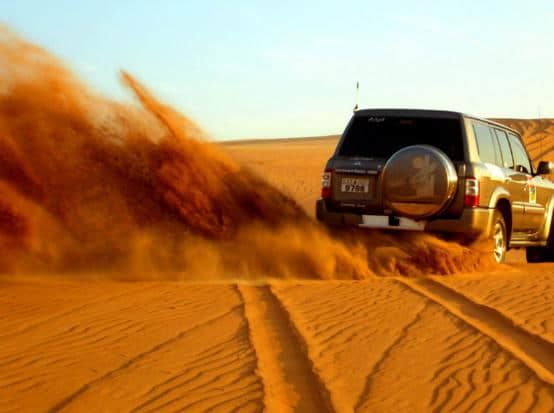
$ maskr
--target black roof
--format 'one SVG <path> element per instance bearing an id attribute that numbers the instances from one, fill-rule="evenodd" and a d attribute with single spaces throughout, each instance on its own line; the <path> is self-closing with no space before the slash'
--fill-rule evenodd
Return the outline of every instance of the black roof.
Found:
<path id="1" fill-rule="evenodd" d="M 393 116 L 399 116 L 434 117 L 456 119 L 469 118 L 485 122 L 503 129 L 508 130 L 518 135 L 519 133 L 506 125 L 483 118 L 478 117 L 459 112 L 443 110 L 415 109 L 399 108 L 401 109 L 385 108 L 376 108 L 374 109 L 360 109 L 355 111 L 355 115 Z"/>

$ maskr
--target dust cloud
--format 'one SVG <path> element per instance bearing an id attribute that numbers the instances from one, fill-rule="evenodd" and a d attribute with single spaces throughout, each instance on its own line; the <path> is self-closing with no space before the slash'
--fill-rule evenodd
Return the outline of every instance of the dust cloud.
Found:
<path id="1" fill-rule="evenodd" d="M 2 28 L 0 34 L 0 270 L 5 275 L 20 272 L 61 273 L 94 273 L 130 279 L 246 279 L 266 278 L 361 279 L 377 274 L 402 274 L 449 273 L 481 269 L 488 264 L 485 254 L 423 234 L 405 234 L 395 237 L 386 234 L 348 231 L 333 235 L 305 214 L 295 201 L 234 160 L 215 144 L 207 142 L 202 132 L 191 120 L 159 101 L 128 73 L 121 73 L 121 82 L 134 93 L 140 105 L 121 104 L 95 94 L 83 84 L 59 61 L 45 50 Z"/>

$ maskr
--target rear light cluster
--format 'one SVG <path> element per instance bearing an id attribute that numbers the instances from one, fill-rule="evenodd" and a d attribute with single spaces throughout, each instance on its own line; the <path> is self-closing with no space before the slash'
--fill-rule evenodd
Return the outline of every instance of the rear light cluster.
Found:
<path id="1" fill-rule="evenodd" d="M 478 207 L 480 199 L 479 192 L 479 181 L 475 178 L 465 178 L 465 186 L 464 207 Z"/>
<path id="2" fill-rule="evenodd" d="M 322 176 L 321 187 L 321 197 L 325 199 L 329 198 L 331 195 L 331 185 L 332 173 L 332 169 L 326 169 L 323 174 Z"/>

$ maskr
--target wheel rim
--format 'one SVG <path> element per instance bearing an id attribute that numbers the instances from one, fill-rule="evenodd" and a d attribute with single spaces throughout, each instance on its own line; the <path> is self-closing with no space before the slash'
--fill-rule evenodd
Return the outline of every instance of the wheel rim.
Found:
<path id="1" fill-rule="evenodd" d="M 493 235 L 494 243 L 494 249 L 493 251 L 496 262 L 501 262 L 505 253 L 506 247 L 503 228 L 500 223 L 496 223 L 494 230 L 494 237 Z"/>

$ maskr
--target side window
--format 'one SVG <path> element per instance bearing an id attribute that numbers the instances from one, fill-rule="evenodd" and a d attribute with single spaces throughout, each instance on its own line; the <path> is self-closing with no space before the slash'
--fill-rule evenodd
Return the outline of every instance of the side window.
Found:
<path id="1" fill-rule="evenodd" d="M 493 129 L 497 137 L 501 152 L 503 160 L 502 166 L 506 168 L 513 168 L 514 164 L 511 150 L 508 142 L 508 138 L 506 132 L 498 129 Z"/>
<path id="2" fill-rule="evenodd" d="M 516 135 L 509 133 L 508 135 L 514 158 L 514 163 L 516 168 L 522 172 L 528 173 L 532 173 L 532 168 L 528 156 L 522 143 L 520 139 Z"/>
<path id="3" fill-rule="evenodd" d="M 482 162 L 486 162 L 501 165 L 501 159 L 498 157 L 495 143 L 493 141 L 493 137 L 491 133 L 491 129 L 485 124 L 480 122 L 473 122 L 473 128 L 477 143 L 480 158 Z"/>

